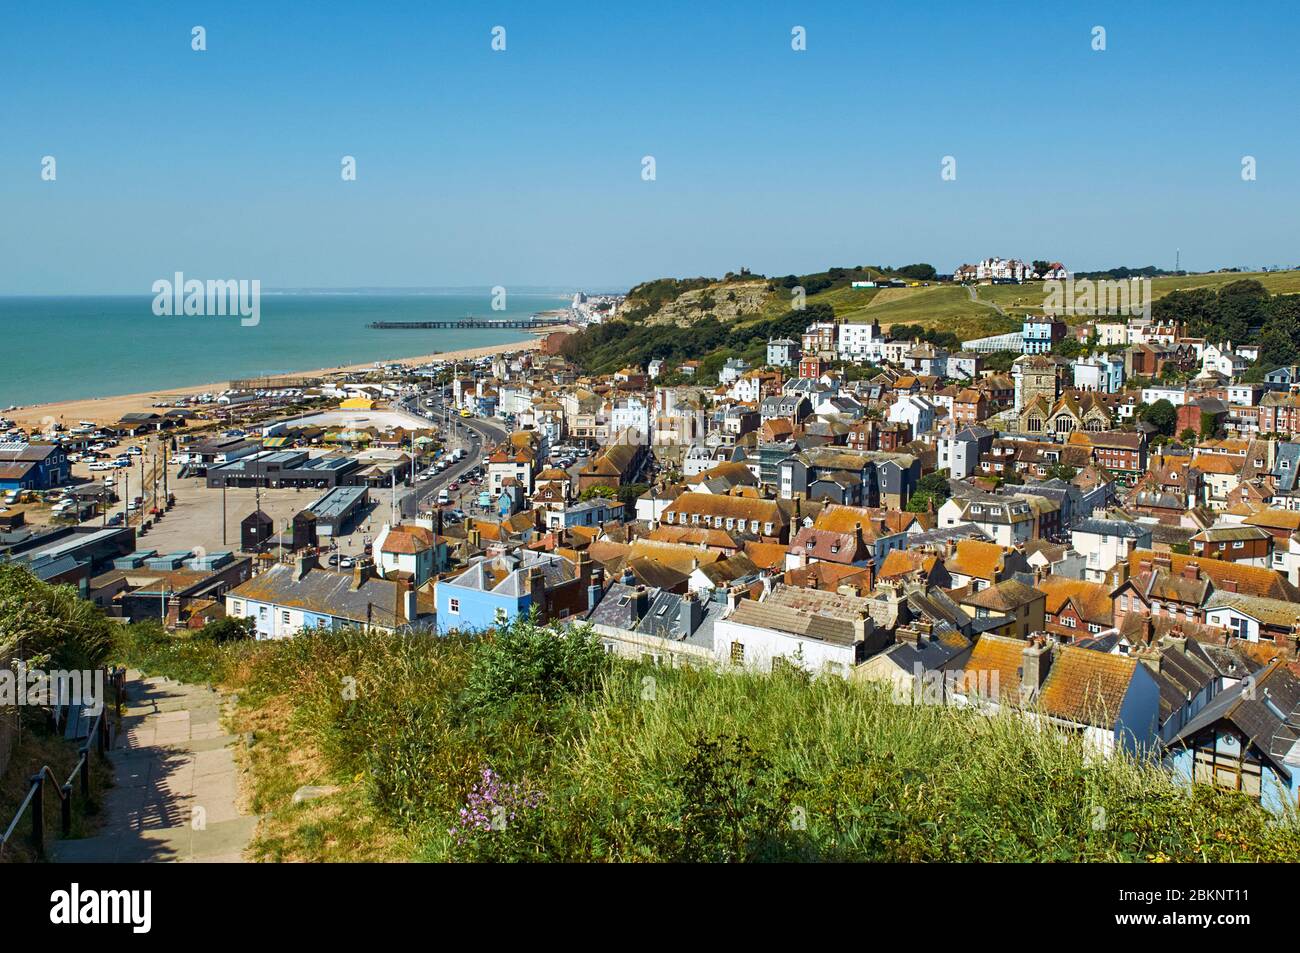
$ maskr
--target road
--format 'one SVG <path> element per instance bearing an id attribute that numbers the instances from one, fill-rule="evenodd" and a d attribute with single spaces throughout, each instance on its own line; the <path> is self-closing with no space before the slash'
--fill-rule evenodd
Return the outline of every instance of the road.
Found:
<path id="1" fill-rule="evenodd" d="M 465 457 L 428 481 L 418 482 L 412 490 L 400 499 L 399 506 L 402 517 L 407 519 L 415 517 L 421 508 L 432 508 L 431 498 L 435 498 L 440 490 L 461 478 L 480 463 L 486 448 L 494 447 L 506 438 L 507 432 L 503 427 L 475 417 L 464 418 L 456 414 L 448 428 L 454 431 L 458 424 L 463 425 L 469 436 Z M 426 401 L 417 396 L 402 401 L 402 408 L 408 412 L 437 423 L 443 419 L 442 398 L 432 398 Z"/>

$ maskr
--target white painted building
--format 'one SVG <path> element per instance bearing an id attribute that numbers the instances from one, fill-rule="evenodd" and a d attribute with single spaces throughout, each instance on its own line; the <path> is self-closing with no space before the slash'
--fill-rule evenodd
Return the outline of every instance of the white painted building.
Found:
<path id="1" fill-rule="evenodd" d="M 837 353 L 841 360 L 857 363 L 879 363 L 883 358 L 885 340 L 876 321 L 868 323 L 841 323 L 838 327 Z"/>
<path id="2" fill-rule="evenodd" d="M 1126 562 L 1130 553 L 1136 549 L 1150 549 L 1152 544 L 1150 527 L 1144 524 L 1125 520 L 1094 519 L 1090 517 L 1075 525 L 1071 532 L 1072 548 L 1081 554 L 1085 560 L 1084 579 L 1093 582 L 1108 582 L 1112 571 L 1118 563 Z"/>
<path id="3" fill-rule="evenodd" d="M 914 438 L 933 429 L 937 409 L 927 398 L 916 395 L 903 395 L 889 408 L 888 417 L 889 422 L 910 424 Z"/>

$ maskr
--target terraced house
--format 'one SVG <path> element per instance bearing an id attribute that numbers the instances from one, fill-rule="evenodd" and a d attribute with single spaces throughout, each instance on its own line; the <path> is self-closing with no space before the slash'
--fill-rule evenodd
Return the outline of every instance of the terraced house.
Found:
<path id="1" fill-rule="evenodd" d="M 871 507 L 882 506 L 894 509 L 904 509 L 921 476 L 921 462 L 911 454 L 862 451 L 854 452 L 843 448 L 825 447 L 793 454 L 779 464 L 778 495 L 784 499 L 826 500 L 833 503 Z"/>
<path id="2" fill-rule="evenodd" d="M 1027 541 L 1032 537 L 1035 523 L 1035 511 L 1027 500 L 1019 498 L 1005 498 L 993 495 L 980 495 L 967 498 L 950 497 L 938 510 L 938 523 L 940 527 L 949 527 L 964 523 L 974 524 L 990 539 L 1002 546 L 1011 546 Z"/>
<path id="3" fill-rule="evenodd" d="M 404 579 L 385 580 L 372 575 L 367 566 L 359 565 L 350 573 L 335 572 L 318 567 L 313 556 L 301 556 L 291 565 L 279 564 L 228 591 L 225 596 L 226 613 L 232 617 L 253 619 L 257 639 L 277 639 L 290 637 L 306 630 L 327 629 L 356 626 L 371 630 L 390 632 L 406 627 L 425 629 L 433 627 L 434 607 L 432 599 L 425 593 L 416 593 Z"/>
<path id="4" fill-rule="evenodd" d="M 964 666 L 967 672 L 988 673 L 984 679 L 966 679 L 956 701 L 994 709 L 1006 707 L 1021 712 L 1025 718 L 1040 719 L 1080 735 L 1090 749 L 1105 757 L 1120 752 L 1139 754 L 1152 750 L 1157 743 L 1160 708 L 1160 689 L 1148 669 L 1134 658 L 1070 646 L 1055 645 L 1043 639 L 1029 641 L 986 634 L 979 639 Z"/>
<path id="5" fill-rule="evenodd" d="M 686 491 L 676 498 L 663 513 L 661 521 L 670 526 L 700 526 L 745 532 L 769 542 L 789 542 L 789 517 L 775 501 L 745 496 L 726 496 Z"/>

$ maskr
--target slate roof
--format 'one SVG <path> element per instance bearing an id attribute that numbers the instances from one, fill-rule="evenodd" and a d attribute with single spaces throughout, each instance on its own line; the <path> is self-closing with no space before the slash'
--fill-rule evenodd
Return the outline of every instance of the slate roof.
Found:
<path id="1" fill-rule="evenodd" d="M 358 589 L 352 589 L 354 578 L 353 573 L 341 573 L 318 568 L 309 570 L 302 579 L 295 579 L 297 571 L 295 565 L 279 564 L 232 589 L 226 594 L 236 598 L 300 609 L 361 623 L 370 619 L 381 624 L 390 623 L 396 594 L 394 581 L 374 577 L 366 579 Z M 417 603 L 422 613 L 434 611 L 425 593 L 418 593 Z"/>
<path id="2" fill-rule="evenodd" d="M 1130 538 L 1137 539 L 1150 534 L 1151 530 L 1149 526 L 1133 521 L 1087 518 L 1075 524 L 1072 532 Z"/>
<path id="3" fill-rule="evenodd" d="M 1277 659 L 1270 663 L 1250 681 L 1243 681 L 1223 691 L 1180 730 L 1173 740 L 1185 744 L 1205 729 L 1222 721 L 1227 721 L 1243 733 L 1280 773 L 1289 778 L 1292 768 L 1283 762 L 1300 737 L 1300 680 L 1287 669 L 1283 661 Z"/>

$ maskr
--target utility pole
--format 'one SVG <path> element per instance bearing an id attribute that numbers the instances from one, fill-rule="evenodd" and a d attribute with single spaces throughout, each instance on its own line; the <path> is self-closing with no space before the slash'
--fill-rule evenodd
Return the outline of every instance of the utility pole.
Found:
<path id="1" fill-rule="evenodd" d="M 223 478 L 222 487 L 222 545 L 227 545 L 227 527 L 226 518 L 227 514 L 226 503 L 226 484 Z"/>

